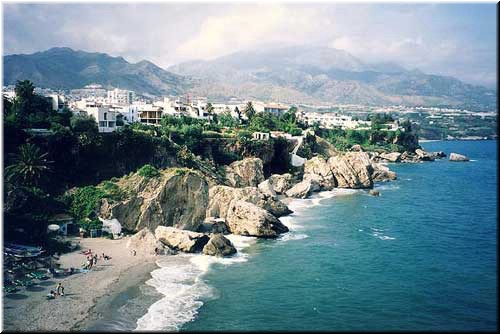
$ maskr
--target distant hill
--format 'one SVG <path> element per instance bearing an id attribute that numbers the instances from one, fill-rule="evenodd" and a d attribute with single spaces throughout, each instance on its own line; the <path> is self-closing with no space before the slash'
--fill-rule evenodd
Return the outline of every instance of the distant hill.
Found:
<path id="1" fill-rule="evenodd" d="M 169 72 L 148 61 L 142 61 L 135 64 L 130 63 L 121 57 L 113 57 L 103 53 L 92 53 L 81 51 L 76 51 L 69 48 L 52 48 L 46 51 L 27 55 L 23 54 L 4 56 L 4 85 L 15 84 L 17 80 L 29 79 L 37 86 L 41 87 L 59 89 L 67 89 L 80 88 L 88 84 L 97 83 L 107 87 L 117 87 L 143 93 L 155 95 L 170 94 L 174 95 L 179 94 L 191 87 L 192 83 L 189 79 Z"/>
<path id="2" fill-rule="evenodd" d="M 417 70 L 408 70 L 394 63 L 368 64 L 344 51 L 325 47 L 289 47 L 270 50 L 235 53 L 209 61 L 191 61 L 172 66 L 165 70 L 148 61 L 131 64 L 121 57 L 113 57 L 103 53 L 92 53 L 64 48 L 54 48 L 28 55 L 4 55 L 4 85 L 13 84 L 18 80 L 28 79 L 34 82 L 36 86 L 61 89 L 79 88 L 91 83 L 99 83 L 106 87 L 118 87 L 152 95 L 178 95 L 188 92 L 214 99 L 226 99 L 230 98 L 270 100 L 292 103 L 395 105 L 457 107 L 475 110 L 493 111 L 497 109 L 497 91 L 483 87 L 467 84 L 451 77 L 427 74 Z"/>
<path id="3" fill-rule="evenodd" d="M 497 110 L 497 92 L 484 87 L 467 84 L 451 77 L 426 74 L 417 70 L 408 70 L 396 64 L 390 63 L 368 64 L 344 51 L 323 47 L 289 47 L 272 50 L 245 52 L 240 52 L 208 61 L 192 61 L 169 67 L 168 71 L 197 78 L 201 80 L 193 89 L 194 93 L 202 94 L 213 98 L 236 97 L 278 100 L 285 102 L 366 104 L 381 105 L 399 105 L 449 106 L 467 108 L 475 110 Z"/>

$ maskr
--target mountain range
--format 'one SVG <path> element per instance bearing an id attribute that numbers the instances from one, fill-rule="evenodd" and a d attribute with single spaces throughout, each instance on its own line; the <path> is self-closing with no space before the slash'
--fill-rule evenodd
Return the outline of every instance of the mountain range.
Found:
<path id="1" fill-rule="evenodd" d="M 36 86 L 63 90 L 81 88 L 88 84 L 97 83 L 109 88 L 114 87 L 132 90 L 143 94 L 158 95 L 168 94 L 173 95 L 181 94 L 192 85 L 188 78 L 174 74 L 163 69 L 148 61 L 143 61 L 133 64 L 120 57 L 113 57 L 103 53 L 93 53 L 64 48 L 52 48 L 46 51 L 29 54 L 18 54 L 4 56 L 3 68 L 4 72 L 4 85 L 14 84 L 18 80 L 30 79 Z"/>
<path id="2" fill-rule="evenodd" d="M 291 103 L 392 105 L 450 106 L 478 110 L 497 110 L 497 91 L 480 86 L 468 84 L 452 77 L 426 74 L 418 70 L 408 70 L 394 63 L 366 63 L 345 51 L 324 47 L 288 47 L 255 51 L 239 52 L 207 61 L 191 61 L 171 66 L 165 70 L 146 60 L 133 64 L 120 57 L 112 57 L 103 53 L 92 53 L 64 48 L 54 48 L 28 55 L 4 55 L 4 85 L 13 84 L 18 80 L 31 79 L 37 86 L 62 89 L 79 88 L 91 83 L 98 83 L 108 87 L 119 87 L 150 95 L 176 95 L 189 92 L 194 95 L 206 96 L 213 100 L 223 100 L 228 98 L 270 100 Z"/>

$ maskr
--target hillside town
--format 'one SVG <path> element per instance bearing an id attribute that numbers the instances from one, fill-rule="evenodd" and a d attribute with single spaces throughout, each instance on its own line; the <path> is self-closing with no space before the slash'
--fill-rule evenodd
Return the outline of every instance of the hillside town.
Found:
<path id="1" fill-rule="evenodd" d="M 205 97 L 192 97 L 188 94 L 183 96 L 170 97 L 145 98 L 133 91 L 116 88 L 108 90 L 97 84 L 92 84 L 79 89 L 70 90 L 69 93 L 57 92 L 50 89 L 35 89 L 37 93 L 50 99 L 53 111 L 71 110 L 73 114 L 92 116 L 95 120 L 101 133 L 112 132 L 124 125 L 138 122 L 147 125 L 158 125 L 162 117 L 168 115 L 176 117 L 186 116 L 198 119 L 209 120 L 216 115 L 228 113 L 235 118 L 246 116 L 241 114 L 248 101 L 211 102 Z M 297 117 L 307 125 L 312 126 L 316 124 L 324 128 L 330 129 L 335 128 L 365 130 L 370 128 L 372 122 L 359 119 L 340 112 L 330 112 L 308 111 L 298 108 Z M 251 101 L 256 112 L 268 112 L 279 115 L 290 109 L 292 105 L 274 102 Z M 14 87 L 8 86 L 4 88 L 4 95 L 11 99 L 15 97 Z M 391 131 L 403 130 L 396 121 L 387 128 Z"/>

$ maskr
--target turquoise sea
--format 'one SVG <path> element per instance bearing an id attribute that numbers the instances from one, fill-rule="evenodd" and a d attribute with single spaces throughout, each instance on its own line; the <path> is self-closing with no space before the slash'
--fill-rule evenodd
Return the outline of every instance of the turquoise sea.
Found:
<path id="1" fill-rule="evenodd" d="M 382 195 L 374 198 L 363 191 L 337 191 L 321 193 L 311 199 L 293 201 L 291 207 L 295 212 L 282 220 L 292 231 L 276 240 L 259 240 L 241 237 L 233 239 L 240 251 L 238 258 L 218 260 L 201 255 L 191 255 L 175 259 L 165 259 L 143 288 L 156 290 L 157 295 L 153 304 L 143 305 L 142 314 L 134 325 L 139 329 L 160 329 L 188 331 L 227 330 L 235 331 L 256 330 L 320 330 L 343 331 L 421 330 L 476 331 L 497 329 L 497 141 L 442 141 L 421 143 L 426 150 L 463 153 L 473 160 L 467 163 L 453 163 L 446 159 L 417 164 L 390 164 L 390 168 L 398 173 L 397 181 L 375 185 Z"/>

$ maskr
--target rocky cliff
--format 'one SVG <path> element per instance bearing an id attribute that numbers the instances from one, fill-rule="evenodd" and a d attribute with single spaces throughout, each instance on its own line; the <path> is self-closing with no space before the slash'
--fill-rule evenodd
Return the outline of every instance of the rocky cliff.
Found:
<path id="1" fill-rule="evenodd" d="M 203 221 L 205 217 L 205 209 L 208 203 L 208 185 L 205 179 L 196 172 L 186 169 L 171 168 L 161 171 L 160 176 L 148 178 L 135 174 L 120 179 L 117 183 L 120 189 L 127 194 L 126 199 L 115 202 L 104 199 L 101 204 L 100 215 L 105 218 L 116 218 L 127 230 L 136 231 L 148 226 L 152 232 L 158 226 L 171 226 L 181 229 L 195 231 Z"/>
<path id="2" fill-rule="evenodd" d="M 245 158 L 245 159 L 231 163 L 230 165 L 226 167 L 226 177 L 230 185 L 234 187 L 241 187 L 250 186 L 255 187 L 264 180 L 263 165 L 262 160 L 258 158 Z"/>

